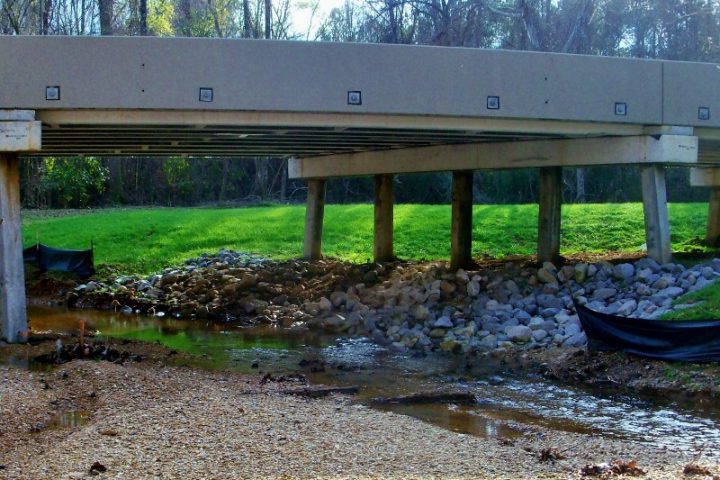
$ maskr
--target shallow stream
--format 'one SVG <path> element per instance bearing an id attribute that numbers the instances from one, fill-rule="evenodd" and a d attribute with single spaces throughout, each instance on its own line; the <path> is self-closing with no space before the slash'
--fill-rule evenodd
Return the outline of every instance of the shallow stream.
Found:
<path id="1" fill-rule="evenodd" d="M 593 390 L 557 384 L 539 377 L 507 372 L 497 365 L 468 366 L 461 357 L 446 355 L 420 357 L 390 351 L 363 338 L 351 339 L 313 332 L 266 326 L 250 327 L 166 318 L 133 316 L 93 311 L 71 311 L 55 308 L 31 307 L 29 311 L 30 326 L 34 332 L 77 333 L 80 318 L 86 320 L 87 332 L 94 332 L 97 338 L 128 339 L 160 343 L 172 349 L 194 355 L 193 366 L 215 369 L 225 369 L 260 375 L 302 373 L 312 382 L 335 386 L 356 385 L 361 389 L 356 401 L 367 402 L 376 397 L 388 397 L 440 390 L 469 390 L 476 395 L 478 405 L 466 406 L 447 404 L 403 405 L 384 405 L 377 408 L 415 417 L 459 433 L 508 439 L 521 434 L 528 426 L 541 426 L 556 430 L 592 434 L 652 444 L 660 448 L 696 451 L 703 449 L 705 457 L 712 457 L 720 448 L 720 407 L 715 401 L 710 404 L 682 403 L 668 399 L 639 397 L 613 391 Z M 31 359 L 3 358 L 3 362 L 36 368 Z"/>

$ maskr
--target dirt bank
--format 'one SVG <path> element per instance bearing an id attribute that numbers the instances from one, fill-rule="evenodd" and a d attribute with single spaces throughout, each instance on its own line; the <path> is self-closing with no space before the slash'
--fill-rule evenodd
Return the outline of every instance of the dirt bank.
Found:
<path id="1" fill-rule="evenodd" d="M 134 479 L 161 478 L 488 478 L 577 478 L 584 464 L 636 459 L 649 478 L 678 478 L 689 459 L 685 454 L 595 436 L 558 432 L 531 427 L 513 441 L 456 434 L 402 415 L 380 412 L 352 403 L 352 398 L 339 396 L 322 399 L 306 399 L 279 393 L 287 385 L 261 382 L 259 376 L 171 367 L 164 360 L 172 353 L 158 346 L 131 343 L 117 346 L 143 358 L 141 362 L 114 363 L 76 360 L 40 373 L 12 366 L 0 366 L 0 396 L 3 408 L 0 429 L 0 479 L 52 479 L 91 478 L 90 469 L 96 463 L 106 469 L 99 478 Z M 1 355 L 26 358 L 53 348 L 51 341 L 35 346 L 4 346 Z M 56 420 L 68 411 L 83 411 L 83 421 L 78 425 L 64 425 Z"/>

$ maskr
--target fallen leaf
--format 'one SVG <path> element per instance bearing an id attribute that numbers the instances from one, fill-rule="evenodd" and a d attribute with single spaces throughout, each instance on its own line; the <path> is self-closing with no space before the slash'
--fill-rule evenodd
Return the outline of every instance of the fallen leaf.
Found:
<path id="1" fill-rule="evenodd" d="M 689 463 L 684 467 L 683 474 L 688 475 L 698 475 L 711 476 L 712 472 L 707 468 L 702 466 L 695 463 Z"/>
<path id="2" fill-rule="evenodd" d="M 99 462 L 95 461 L 90 468 L 90 474 L 95 475 L 99 474 L 107 471 L 107 469 L 104 465 Z"/>
<path id="3" fill-rule="evenodd" d="M 558 460 L 561 460 L 566 458 L 557 448 L 553 447 L 548 447 L 541 450 L 539 458 L 539 462 L 545 462 L 549 461 L 554 462 Z"/>
<path id="4" fill-rule="evenodd" d="M 637 467 L 637 461 L 634 459 L 629 462 L 619 461 L 613 461 L 610 466 L 610 470 L 615 474 L 619 474 L 633 476 L 644 476 L 647 472 L 641 468 Z"/>

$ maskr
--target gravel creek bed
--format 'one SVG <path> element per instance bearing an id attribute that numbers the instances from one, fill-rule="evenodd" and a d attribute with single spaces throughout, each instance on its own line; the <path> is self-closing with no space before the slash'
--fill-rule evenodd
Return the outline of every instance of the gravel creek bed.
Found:
<path id="1" fill-rule="evenodd" d="M 54 479 L 93 478 L 89 468 L 98 461 L 106 470 L 99 478 L 127 479 L 314 478 L 578 478 L 580 469 L 587 464 L 636 459 L 650 479 L 681 478 L 683 468 L 691 459 L 687 454 L 589 435 L 566 433 L 529 426 L 513 441 L 457 434 L 403 415 L 380 412 L 351 402 L 351 397 L 336 396 L 322 399 L 307 399 L 279 393 L 279 384 L 261 385 L 257 376 L 169 367 L 162 362 L 163 352 L 160 346 L 143 347 L 144 362 L 120 364 L 76 360 L 41 373 L 7 365 L 0 368 L 0 465 L 0 479 Z M 52 419 L 67 411 L 85 411 L 85 421 L 75 426 L 57 426 Z M 540 461 L 541 451 L 551 447 L 565 458 L 554 461 Z M 13 346 L 9 349 L 32 349 L 37 347 Z"/>
<path id="2" fill-rule="evenodd" d="M 683 468 L 693 460 L 705 465 L 714 473 L 720 472 L 714 452 L 697 456 L 674 446 L 660 447 L 595 434 L 575 433 L 533 425 L 520 425 L 520 436 L 512 439 L 458 434 L 401 414 L 373 410 L 344 395 L 311 400 L 280 393 L 286 385 L 260 383 L 260 376 L 227 371 L 216 372 L 169 365 L 162 345 L 130 343 L 128 348 L 144 360 L 120 365 L 102 361 L 75 360 L 43 372 L 5 364 L 0 371 L 0 479 L 119 478 L 198 478 L 580 478 L 583 466 L 636 459 L 646 478 L 705 478 L 683 475 Z M 276 325 L 289 329 L 327 331 L 339 337 L 365 337 L 389 350 L 422 357 L 427 354 L 453 355 L 481 364 L 490 359 L 517 365 L 519 369 L 571 384 L 606 385 L 647 393 L 703 394 L 702 401 L 715 402 L 717 369 L 714 365 L 702 371 L 668 371 L 667 364 L 618 354 L 586 352 L 587 339 L 573 308 L 569 288 L 576 301 L 596 310 L 629 317 L 655 318 L 678 307 L 674 300 L 720 279 L 720 258 L 688 267 L 674 263 L 660 265 L 646 258 L 612 264 L 604 261 L 563 265 L 493 262 L 472 270 L 448 271 L 443 263 L 397 262 L 385 265 L 355 265 L 331 260 L 274 262 L 238 252 L 220 251 L 149 276 L 119 276 L 106 280 L 57 283 L 49 276 L 28 286 L 30 294 L 74 307 L 112 310 L 131 317 L 138 313 L 179 318 Z M 37 346 L 2 346 L 0 351 L 40 354 L 53 350 L 52 340 Z M 82 412 L 83 421 L 69 426 L 56 419 L 67 412 Z"/>

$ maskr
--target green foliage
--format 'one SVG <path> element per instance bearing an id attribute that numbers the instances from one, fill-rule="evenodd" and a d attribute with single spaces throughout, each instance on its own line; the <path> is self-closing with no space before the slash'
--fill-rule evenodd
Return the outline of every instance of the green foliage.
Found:
<path id="1" fill-rule="evenodd" d="M 720 318 L 720 285 L 714 284 L 697 291 L 681 296 L 674 301 L 674 305 L 694 305 L 694 306 L 663 315 L 662 319 L 667 320 L 686 321 L 716 319 Z"/>
<path id="2" fill-rule="evenodd" d="M 64 208 L 73 207 L 85 207 L 89 204 L 91 197 L 99 195 L 105 190 L 107 178 L 107 170 L 96 157 L 66 157 L 62 158 L 46 157 L 43 163 L 42 188 L 58 198 Z"/>
<path id="3" fill-rule="evenodd" d="M 178 196 L 187 196 L 193 188 L 193 184 L 190 165 L 186 157 L 170 157 L 163 162 L 162 167 L 169 188 L 171 197 L 168 203 L 171 205 L 178 203 L 176 200 Z"/>
<path id="4" fill-rule="evenodd" d="M 205 252 L 214 252 L 221 248 L 229 248 L 279 259 L 302 256 L 305 208 L 299 205 L 224 209 L 187 208 L 183 209 L 114 209 L 82 214 L 50 215 L 43 212 L 27 212 L 24 217 L 24 237 L 64 248 L 86 248 L 92 239 L 96 247 L 96 262 L 118 266 L 124 272 L 149 273 Z M 563 206 L 561 252 L 566 255 L 584 252 L 596 253 L 612 251 L 638 252 L 644 242 L 642 207 L 638 204 L 589 204 Z M 473 252 L 474 257 L 490 256 L 500 258 L 511 255 L 531 255 L 535 253 L 537 238 L 537 205 L 480 205 L 474 207 Z M 448 260 L 450 247 L 450 207 L 446 205 L 397 205 L 395 209 L 395 252 L 401 259 Z M 348 205 L 330 205 L 326 207 L 323 249 L 325 255 L 355 262 L 372 261 L 373 223 L 373 206 L 365 204 Z M 686 251 L 688 240 L 703 234 L 707 204 L 670 204 L 670 218 L 674 251 Z"/>
<path id="5" fill-rule="evenodd" d="M 175 6 L 171 0 L 148 0 L 148 18 L 147 20 L 149 31 L 156 36 L 174 36 L 173 22 L 175 17 Z"/>

